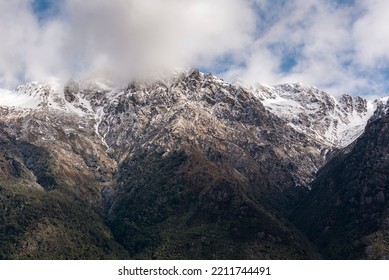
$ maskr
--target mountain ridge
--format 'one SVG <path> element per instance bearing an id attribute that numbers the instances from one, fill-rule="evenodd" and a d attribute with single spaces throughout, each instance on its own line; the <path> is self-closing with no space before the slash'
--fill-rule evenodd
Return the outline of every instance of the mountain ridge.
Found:
<path id="1" fill-rule="evenodd" d="M 377 108 L 385 104 L 385 98 L 370 100 L 359 97 L 352 97 L 346 94 L 336 98 L 314 87 L 298 84 L 285 84 L 274 86 L 268 86 L 262 85 L 254 87 L 247 86 L 240 82 L 235 85 L 253 93 L 264 105 L 266 109 L 288 122 L 289 125 L 298 131 L 320 140 L 325 144 L 339 148 L 345 147 L 361 135 L 368 120 Z M 90 114 L 95 116 L 96 122 L 98 118 L 98 108 L 91 108 L 87 95 L 75 98 L 71 91 L 80 91 L 80 84 L 75 81 L 69 81 L 61 90 L 59 81 L 48 83 L 31 82 L 17 87 L 15 91 L 3 90 L 3 98 L 0 102 L 0 106 L 15 107 L 30 109 L 43 108 L 57 109 L 80 115 Z M 83 83 L 82 91 L 93 91 L 99 93 L 109 94 L 112 99 L 116 97 L 125 90 L 126 86 L 116 88 L 107 82 L 90 80 Z M 169 86 L 183 76 L 188 75 L 194 70 L 186 70 L 164 80 L 156 80 L 155 84 L 164 84 Z M 210 74 L 198 73 L 200 75 L 212 77 L 213 81 L 223 81 Z M 19 103 L 22 98 L 27 99 L 27 102 Z M 151 84 L 155 82 L 145 82 L 144 85 Z M 141 98 L 139 95 L 133 98 Z M 327 124 L 322 125 L 323 121 Z M 14 100 L 11 99 L 14 94 Z"/>

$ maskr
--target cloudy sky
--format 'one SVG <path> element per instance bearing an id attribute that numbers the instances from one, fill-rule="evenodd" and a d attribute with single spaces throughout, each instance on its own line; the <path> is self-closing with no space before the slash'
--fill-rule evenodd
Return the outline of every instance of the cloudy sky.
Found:
<path id="1" fill-rule="evenodd" d="M 231 82 L 240 79 L 250 84 L 260 83 L 273 84 L 296 82 L 315 86 L 334 94 L 375 95 L 389 94 L 389 29 L 388 25 L 389 1 L 379 0 L 81 0 L 0 0 L 0 87 L 11 88 L 26 81 L 35 80 L 101 77 L 120 83 L 146 74 L 192 67 L 218 75 Z"/>

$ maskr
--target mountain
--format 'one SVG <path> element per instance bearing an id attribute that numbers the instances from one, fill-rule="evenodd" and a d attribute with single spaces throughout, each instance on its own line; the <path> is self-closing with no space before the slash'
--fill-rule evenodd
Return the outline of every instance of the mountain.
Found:
<path id="1" fill-rule="evenodd" d="M 384 100 L 372 101 L 346 96 L 336 99 L 317 89 L 296 84 L 250 88 L 240 84 L 230 84 L 212 75 L 189 70 L 155 81 L 135 81 L 121 87 L 115 87 L 106 81 L 70 81 L 63 85 L 58 82 L 45 84 L 34 82 L 19 87 L 14 91 L 1 91 L 0 106 L 0 169 L 0 197 L 2 208 L 0 237 L 1 258 L 58 258 L 83 259 L 106 258 L 177 259 L 313 259 L 330 256 L 299 222 L 299 215 L 316 189 L 320 175 L 362 132 L 368 121 L 385 113 Z"/>

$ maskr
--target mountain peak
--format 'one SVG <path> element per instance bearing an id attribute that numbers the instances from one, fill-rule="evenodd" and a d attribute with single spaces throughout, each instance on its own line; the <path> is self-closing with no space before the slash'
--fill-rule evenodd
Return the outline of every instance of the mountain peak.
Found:
<path id="1" fill-rule="evenodd" d="M 345 147 L 361 135 L 368 120 L 374 113 L 377 106 L 376 102 L 369 101 L 360 97 L 352 97 L 348 95 L 343 95 L 338 99 L 325 92 L 313 87 L 300 84 L 283 84 L 272 87 L 261 87 L 255 91 L 260 97 L 265 107 L 278 116 L 283 119 L 292 127 L 314 139 L 316 139 L 324 144 L 335 147 Z"/>

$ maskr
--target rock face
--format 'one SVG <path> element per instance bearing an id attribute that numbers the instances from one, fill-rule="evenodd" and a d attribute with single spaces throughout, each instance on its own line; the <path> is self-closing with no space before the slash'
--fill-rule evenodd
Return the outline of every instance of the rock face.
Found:
<path id="1" fill-rule="evenodd" d="M 29 83 L 13 92 L 3 91 L 5 99 L 0 100 L 0 199 L 2 203 L 1 246 L 6 249 L 0 258 L 174 258 L 219 259 L 223 258 L 258 259 L 301 259 L 320 258 L 320 253 L 287 219 L 307 194 L 318 170 L 326 164 L 328 154 L 356 139 L 376 106 L 385 112 L 383 102 L 369 102 L 361 98 L 342 97 L 338 100 L 316 89 L 299 85 L 287 85 L 250 89 L 241 85 L 230 84 L 211 75 L 191 70 L 166 79 L 152 82 L 133 82 L 123 88 L 113 88 L 105 81 L 69 82 L 64 86 Z M 387 194 L 377 192 L 377 199 L 385 201 Z M 60 248 L 74 248 L 65 252 Z"/>
<path id="2" fill-rule="evenodd" d="M 383 102 L 382 100 L 368 101 L 360 97 L 353 97 L 346 95 L 336 98 L 314 87 L 304 86 L 300 84 L 286 84 L 274 87 L 262 86 L 250 89 L 262 100 L 265 107 L 288 123 L 288 125 L 321 143 L 333 147 L 342 148 L 348 145 L 361 135 L 368 120 L 373 114 L 377 106 Z"/>

